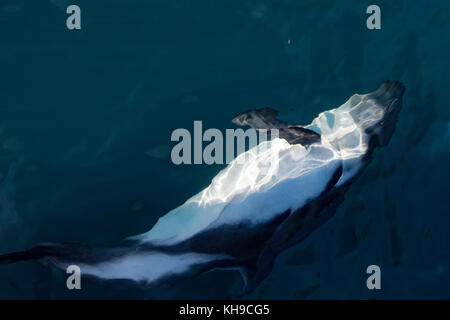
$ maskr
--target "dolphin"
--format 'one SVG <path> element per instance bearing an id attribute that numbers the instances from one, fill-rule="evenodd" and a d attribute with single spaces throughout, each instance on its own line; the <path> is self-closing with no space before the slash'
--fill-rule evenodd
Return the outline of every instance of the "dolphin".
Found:
<path id="1" fill-rule="evenodd" d="M 159 219 L 148 232 L 130 237 L 113 246 L 94 248 L 78 244 L 44 243 L 24 251 L 0 255 L 0 265 L 21 261 L 36 260 L 53 265 L 64 270 L 70 265 L 80 266 L 82 275 L 104 280 L 125 279 L 143 284 L 148 287 L 171 284 L 181 279 L 189 278 L 214 269 L 237 269 L 243 278 L 242 295 L 251 292 L 270 274 L 276 257 L 284 250 L 300 242 L 333 216 L 338 206 L 343 202 L 346 191 L 368 165 L 376 148 L 387 145 L 395 129 L 405 88 L 400 82 L 386 81 L 375 91 L 364 95 L 355 94 L 341 106 L 321 113 L 308 126 L 292 125 L 276 118 L 278 111 L 268 108 L 247 111 L 234 118 L 234 124 L 261 129 L 280 129 L 279 137 L 261 143 L 257 146 L 241 154 L 216 176 L 208 187 Z"/>

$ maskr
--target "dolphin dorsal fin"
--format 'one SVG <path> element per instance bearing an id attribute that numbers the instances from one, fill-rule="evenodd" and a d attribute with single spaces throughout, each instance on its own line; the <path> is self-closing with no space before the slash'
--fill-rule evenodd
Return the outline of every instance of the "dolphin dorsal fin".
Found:
<path id="1" fill-rule="evenodd" d="M 267 107 L 260 109 L 254 109 L 248 110 L 240 114 L 233 119 L 232 122 L 237 125 L 242 126 L 249 126 L 255 129 L 277 129 L 289 126 L 286 122 L 276 119 L 279 111 Z"/>
<path id="2" fill-rule="evenodd" d="M 300 144 L 306 147 L 314 143 L 321 141 L 320 135 L 313 131 L 296 125 L 290 125 L 286 122 L 276 118 L 280 111 L 267 107 L 264 108 L 247 110 L 235 117 L 232 121 L 235 124 L 241 126 L 249 126 L 255 129 L 267 129 L 265 130 L 275 129 L 279 129 L 279 138 L 283 138 L 291 144 Z"/>
<path id="3" fill-rule="evenodd" d="M 279 113 L 279 111 L 271 108 L 270 107 L 266 107 L 258 110 L 261 114 L 262 115 L 268 119 L 276 120 L 276 118 Z"/>

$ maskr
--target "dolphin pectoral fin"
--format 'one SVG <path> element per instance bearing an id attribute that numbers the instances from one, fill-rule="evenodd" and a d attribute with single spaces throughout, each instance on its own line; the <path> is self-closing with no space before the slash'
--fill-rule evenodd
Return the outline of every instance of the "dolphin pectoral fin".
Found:
<path id="1" fill-rule="evenodd" d="M 0 254 L 0 264 L 12 264 L 18 262 L 28 261 L 33 260 L 39 260 L 44 259 L 50 256 L 58 254 L 58 247 L 54 245 L 50 244 L 43 244 L 34 247 L 30 249 L 24 251 L 16 252 L 5 254 Z"/>
<path id="2" fill-rule="evenodd" d="M 240 268 L 239 269 L 239 270 L 243 283 L 241 291 L 239 295 L 242 296 L 247 292 L 248 282 L 249 284 L 248 278 L 249 280 L 249 275 L 248 270 L 244 267 Z"/>
<path id="3" fill-rule="evenodd" d="M 276 255 L 270 255 L 262 254 L 258 260 L 257 264 L 253 267 L 249 269 L 245 267 L 246 276 L 246 280 L 245 285 L 242 291 L 241 296 L 243 296 L 253 291 L 260 285 L 262 281 L 266 279 L 272 270 L 275 260 Z"/>
<path id="4" fill-rule="evenodd" d="M 296 126 L 289 126 L 291 127 L 283 128 L 279 129 L 279 138 L 284 139 L 291 144 L 300 144 L 305 147 L 305 148 L 314 143 L 317 143 L 321 141 L 320 135 L 313 131 L 302 127 Z"/>
<path id="5" fill-rule="evenodd" d="M 232 298 L 241 298 L 255 290 L 258 286 L 270 273 L 272 269 L 275 259 L 274 255 L 270 260 L 266 255 L 262 264 L 260 258 L 251 261 L 242 266 L 238 269 L 242 278 L 243 284 L 240 292 L 231 295 Z"/>
<path id="6" fill-rule="evenodd" d="M 266 118 L 269 119 L 276 120 L 276 118 L 279 113 L 279 111 L 275 109 L 273 109 L 269 107 L 265 107 L 265 108 L 258 109 L 261 114 Z"/>

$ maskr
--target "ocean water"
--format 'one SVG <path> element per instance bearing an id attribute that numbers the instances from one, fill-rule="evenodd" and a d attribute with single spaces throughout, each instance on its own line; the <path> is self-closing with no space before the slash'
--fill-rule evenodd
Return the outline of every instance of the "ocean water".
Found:
<path id="1" fill-rule="evenodd" d="M 245 299 L 450 299 L 450 203 L 448 199 L 450 148 L 450 62 L 450 2 L 443 0 L 418 1 L 398 0 L 359 1 L 304 0 L 178 1 L 172 0 L 129 1 L 1 0 L 0 10 L 0 253 L 23 250 L 41 242 L 79 242 L 94 246 L 107 245 L 150 229 L 158 218 L 204 188 L 224 165 L 175 165 L 170 161 L 171 132 L 177 128 L 193 129 L 193 120 L 202 120 L 205 128 L 232 128 L 231 119 L 243 110 L 268 106 L 280 110 L 281 119 L 294 123 L 307 124 L 320 112 L 339 106 L 353 94 L 373 91 L 385 80 L 400 80 L 406 87 L 402 108 L 394 136 L 388 146 L 376 152 L 372 163 L 349 191 L 334 217 L 302 242 L 279 256 L 269 277 Z M 191 298 L 226 298 L 243 284 L 236 271 L 214 271 L 154 292 L 128 283 L 83 280 L 83 289 L 70 291 L 65 287 L 66 274 L 32 261 L 0 267 L 0 299 Z M 66 25 L 66 6 L 78 4 L 82 11 L 82 30 L 67 30 Z M 380 265 L 382 290 L 367 290 L 366 267 L 373 264 Z M 366 9 L 372 3 L 381 7 L 382 30 L 368 30 Z"/>

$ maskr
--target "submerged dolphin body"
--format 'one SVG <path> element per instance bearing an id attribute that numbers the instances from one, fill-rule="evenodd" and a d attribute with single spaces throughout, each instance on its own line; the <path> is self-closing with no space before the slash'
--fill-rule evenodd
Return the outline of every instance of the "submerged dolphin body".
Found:
<path id="1" fill-rule="evenodd" d="M 385 82 L 377 91 L 363 95 L 354 95 L 344 104 L 338 108 L 323 112 L 306 127 L 293 126 L 276 119 L 277 111 L 270 109 L 250 110 L 236 117 L 233 122 L 242 125 L 249 125 L 255 128 L 278 128 L 285 133 L 284 137 L 265 142 L 240 155 L 215 177 L 208 187 L 159 219 L 152 229 L 145 233 L 132 237 L 113 247 L 95 248 L 66 244 L 42 244 L 26 251 L 0 255 L 0 264 L 36 259 L 45 262 L 50 262 L 63 269 L 74 263 L 80 267 L 82 274 L 102 279 L 128 279 L 151 286 L 193 276 L 218 268 L 236 268 L 240 270 L 245 282 L 243 293 L 251 292 L 270 272 L 276 257 L 280 252 L 305 238 L 333 215 L 337 207 L 344 199 L 345 192 L 367 165 L 375 148 L 386 145 L 392 136 L 401 106 L 404 87 L 400 82 Z"/>

